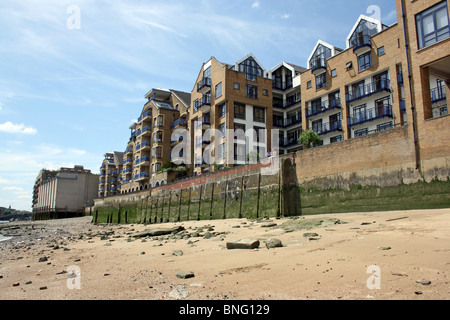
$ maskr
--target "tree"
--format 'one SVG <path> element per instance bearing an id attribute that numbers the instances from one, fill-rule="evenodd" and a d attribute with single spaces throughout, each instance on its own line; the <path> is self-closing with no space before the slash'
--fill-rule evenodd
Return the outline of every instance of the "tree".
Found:
<path id="1" fill-rule="evenodd" d="M 309 148 L 314 147 L 320 144 L 321 140 L 317 133 L 312 130 L 306 130 L 302 132 L 298 140 L 298 143 L 303 145 L 304 148 Z"/>

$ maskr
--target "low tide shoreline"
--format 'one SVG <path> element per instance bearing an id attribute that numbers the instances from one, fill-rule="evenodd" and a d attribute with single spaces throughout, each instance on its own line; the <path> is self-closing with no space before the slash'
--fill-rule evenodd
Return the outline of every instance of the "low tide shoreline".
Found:
<path id="1" fill-rule="evenodd" d="M 0 299 L 7 300 L 129 300 L 133 299 L 154 300 L 307 300 L 311 299 L 368 300 L 420 300 L 449 299 L 450 245 L 450 209 L 440 209 L 320 215 L 291 218 L 250 220 L 244 219 L 193 221 L 155 225 L 93 225 L 90 217 L 59 220 L 0 224 L 0 233 L 13 239 L 0 242 Z M 228 244 L 241 239 L 257 241 L 258 245 L 248 249 L 229 249 Z M 147 233 L 156 229 L 177 230 L 167 234 Z"/>

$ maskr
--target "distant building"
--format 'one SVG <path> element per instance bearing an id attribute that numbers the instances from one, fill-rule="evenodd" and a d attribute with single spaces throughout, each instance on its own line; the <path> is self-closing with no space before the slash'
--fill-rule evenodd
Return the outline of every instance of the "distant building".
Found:
<path id="1" fill-rule="evenodd" d="M 79 216 L 83 215 L 85 208 L 93 205 L 93 201 L 98 195 L 99 176 L 91 173 L 91 171 L 86 169 L 82 166 L 76 166 L 73 168 L 64 168 L 54 171 L 44 169 L 40 171 L 36 179 L 33 196 L 33 219 L 37 220 L 61 218 Z"/>
<path id="2" fill-rule="evenodd" d="M 98 195 L 99 198 L 105 198 L 103 197 L 113 196 L 118 193 L 121 185 L 121 172 L 123 168 L 123 160 L 124 152 L 111 152 L 104 155 L 105 159 L 104 159 L 100 168 L 100 177 Z"/>

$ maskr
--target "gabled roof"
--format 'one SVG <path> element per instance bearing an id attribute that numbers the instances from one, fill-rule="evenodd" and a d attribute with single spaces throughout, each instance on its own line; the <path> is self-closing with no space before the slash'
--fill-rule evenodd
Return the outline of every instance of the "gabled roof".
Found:
<path id="1" fill-rule="evenodd" d="M 234 70 L 239 70 L 238 65 L 247 59 L 251 57 L 252 57 L 263 71 L 263 75 L 264 74 L 266 73 L 266 69 L 264 67 L 252 53 L 250 53 L 238 61 L 234 64 Z"/>
<path id="2" fill-rule="evenodd" d="M 346 42 L 347 48 L 350 48 L 350 39 L 353 34 L 360 23 L 362 19 L 372 23 L 376 25 L 377 31 L 377 33 L 382 31 L 384 27 L 380 20 L 370 17 L 364 15 L 360 15 L 358 19 L 351 30 L 346 39 Z"/>
<path id="3" fill-rule="evenodd" d="M 322 45 L 330 49 L 331 49 L 331 57 L 332 57 L 343 50 L 336 47 L 321 40 L 318 40 L 318 41 L 315 46 L 308 58 L 307 63 L 308 69 L 310 69 L 311 68 L 310 63 L 310 61 L 317 49 L 320 45 Z"/>

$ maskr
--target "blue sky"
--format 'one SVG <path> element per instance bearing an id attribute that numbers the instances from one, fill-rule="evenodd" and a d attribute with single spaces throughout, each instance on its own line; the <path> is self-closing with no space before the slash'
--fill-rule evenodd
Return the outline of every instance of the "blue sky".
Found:
<path id="1" fill-rule="evenodd" d="M 394 0 L 320 0 L 316 1 L 296 0 L 117 0 L 113 1 L 99 0 L 1 0 L 0 8 L 0 205 L 31 211 L 31 198 L 35 178 L 41 168 L 56 169 L 63 166 L 83 165 L 97 174 L 105 152 L 124 150 L 130 134 L 128 127 L 132 121 L 138 117 L 145 102 L 144 95 L 152 88 L 167 88 L 190 92 L 203 62 L 214 56 L 220 61 L 232 64 L 249 53 L 253 53 L 267 70 L 284 60 L 305 67 L 307 58 L 319 39 L 344 49 L 347 36 L 360 14 L 371 16 L 378 13 L 367 9 L 372 6 L 378 6 L 382 22 L 389 26 L 397 21 Z M 79 16 L 72 10 L 73 6 L 79 9 Z"/>

